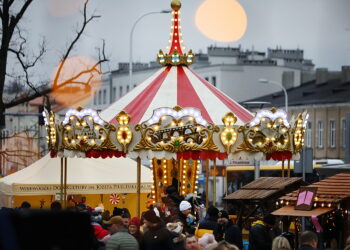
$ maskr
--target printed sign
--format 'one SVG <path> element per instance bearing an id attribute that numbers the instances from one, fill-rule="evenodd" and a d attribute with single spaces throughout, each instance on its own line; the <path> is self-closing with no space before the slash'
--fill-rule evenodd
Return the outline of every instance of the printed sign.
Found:
<path id="1" fill-rule="evenodd" d="M 298 196 L 297 201 L 295 207 L 296 210 L 311 210 L 313 206 L 314 199 L 316 195 L 317 189 L 317 187 L 300 187 Z"/>

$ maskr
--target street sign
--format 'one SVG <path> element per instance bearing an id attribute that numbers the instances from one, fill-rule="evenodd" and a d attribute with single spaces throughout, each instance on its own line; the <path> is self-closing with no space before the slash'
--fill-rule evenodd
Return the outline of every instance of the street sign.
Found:
<path id="1" fill-rule="evenodd" d="M 205 175 L 203 174 L 198 174 L 198 183 L 204 183 L 205 181 Z"/>

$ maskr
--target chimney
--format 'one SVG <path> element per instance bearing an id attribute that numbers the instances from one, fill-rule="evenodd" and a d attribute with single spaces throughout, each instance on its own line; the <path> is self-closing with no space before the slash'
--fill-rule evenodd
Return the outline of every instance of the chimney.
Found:
<path id="1" fill-rule="evenodd" d="M 316 84 L 322 84 L 327 82 L 328 80 L 328 68 L 317 68 L 316 71 Z"/>
<path id="2" fill-rule="evenodd" d="M 342 83 L 350 82 L 350 66 L 342 66 L 341 75 L 341 79 Z"/>

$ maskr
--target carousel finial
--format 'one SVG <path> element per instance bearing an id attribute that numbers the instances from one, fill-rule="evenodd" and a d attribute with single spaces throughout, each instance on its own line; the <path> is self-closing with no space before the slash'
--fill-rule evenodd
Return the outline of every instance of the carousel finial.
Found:
<path id="1" fill-rule="evenodd" d="M 191 49 L 187 54 L 182 52 L 186 49 L 182 45 L 183 41 L 182 40 L 182 36 L 180 22 L 181 21 L 180 16 L 181 0 L 171 0 L 171 8 L 173 9 L 172 16 L 172 22 L 173 22 L 171 27 L 172 31 L 170 32 L 171 37 L 169 41 L 170 45 L 167 48 L 169 53 L 164 53 L 161 49 L 157 55 L 158 63 L 164 66 L 170 65 L 174 66 L 183 65 L 188 65 L 192 64 L 194 59 L 194 55 Z"/>
<path id="2" fill-rule="evenodd" d="M 172 0 L 171 3 L 171 7 L 174 11 L 178 11 L 181 7 L 181 1 L 179 0 Z"/>

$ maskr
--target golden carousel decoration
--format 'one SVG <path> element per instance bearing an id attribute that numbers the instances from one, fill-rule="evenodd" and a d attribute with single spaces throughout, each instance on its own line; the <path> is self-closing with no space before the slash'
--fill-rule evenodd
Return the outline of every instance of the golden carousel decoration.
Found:
<path id="1" fill-rule="evenodd" d="M 305 129 L 306 113 L 297 115 L 296 119 L 289 123 L 287 119 L 287 114 L 282 110 L 271 109 L 258 111 L 255 116 L 195 73 L 187 66 L 193 63 L 194 57 L 192 50 L 184 54 L 180 22 L 180 1 L 172 0 L 173 18 L 171 37 L 168 53 L 160 51 L 158 55 L 158 62 L 164 66 L 148 79 L 141 83 L 122 98 L 100 113 L 90 108 L 80 108 L 68 110 L 63 121 L 59 121 L 52 112 L 46 112 L 45 116 L 49 147 L 52 157 L 60 157 L 66 161 L 68 157 L 129 157 L 137 160 L 137 183 L 140 184 L 141 159 L 148 159 L 153 172 L 153 186 L 151 196 L 151 203 L 161 202 L 169 185 L 175 185 L 180 195 L 196 193 L 198 188 L 198 173 L 204 168 L 206 173 L 206 184 L 208 184 L 210 160 L 214 168 L 214 188 L 216 179 L 216 160 L 233 159 L 241 160 L 254 159 L 275 159 L 284 161 L 298 158 L 302 148 Z M 138 214 L 140 214 L 140 185 L 138 185 Z M 208 185 L 205 191 L 208 195 Z"/>

